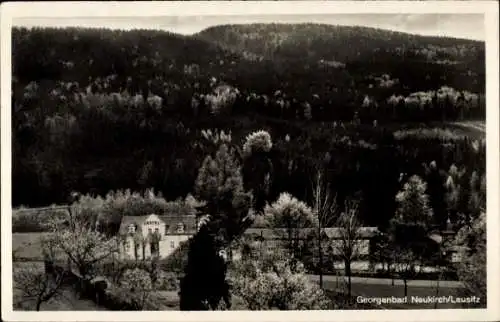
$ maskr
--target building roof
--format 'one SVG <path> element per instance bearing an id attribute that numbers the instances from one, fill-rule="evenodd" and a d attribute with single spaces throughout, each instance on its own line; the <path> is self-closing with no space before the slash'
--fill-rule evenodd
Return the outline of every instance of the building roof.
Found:
<path id="1" fill-rule="evenodd" d="M 288 234 L 288 230 L 285 228 L 277 228 L 273 229 L 269 228 L 248 228 L 244 233 L 245 236 L 257 238 L 263 237 L 261 238 L 266 239 L 276 239 L 287 238 Z M 295 238 L 307 238 L 308 235 L 312 233 L 312 228 L 304 228 L 302 229 L 298 229 L 293 232 Z"/>
<path id="2" fill-rule="evenodd" d="M 136 226 L 136 228 L 142 224 L 147 217 L 148 216 L 123 216 L 121 221 L 119 230 L 119 234 L 124 234 L 128 233 L 128 228 L 131 224 Z"/>
<path id="3" fill-rule="evenodd" d="M 287 238 L 288 234 L 288 229 L 284 228 L 250 228 L 245 231 L 244 235 L 252 237 L 261 237 L 265 239 L 274 239 Z M 371 238 L 375 236 L 378 232 L 378 227 L 361 227 L 358 233 L 360 238 Z M 338 239 L 342 237 L 342 229 L 337 227 L 331 228 L 323 228 L 322 231 L 328 238 L 333 239 Z M 318 230 L 315 228 L 303 228 L 299 229 L 295 229 L 293 233 L 295 238 L 306 238 L 310 236 Z"/>
<path id="4" fill-rule="evenodd" d="M 377 227 L 360 227 L 357 233 L 359 238 L 371 238 L 375 236 L 379 231 Z M 324 228 L 325 233 L 329 238 L 334 239 L 338 239 L 342 237 L 343 233 L 343 232 L 342 228 L 337 227 L 333 227 L 331 228 Z"/>
<path id="5" fill-rule="evenodd" d="M 163 221 L 166 225 L 168 233 L 173 235 L 177 233 L 177 228 L 180 223 L 184 224 L 184 234 L 190 234 L 196 232 L 197 229 L 196 224 L 196 217 L 183 215 L 184 216 L 168 215 L 158 215 L 159 219 Z M 141 216 L 123 216 L 121 222 L 119 230 L 119 234 L 128 234 L 128 228 L 130 225 L 134 225 L 137 227 L 141 226 L 144 222 L 151 214 L 147 215 Z"/>
<path id="6" fill-rule="evenodd" d="M 196 216 L 186 216 L 164 215 L 158 217 L 165 223 L 168 228 L 168 234 L 177 234 L 177 228 L 180 223 L 184 224 L 184 233 L 195 233 L 197 230 L 197 223 Z"/>

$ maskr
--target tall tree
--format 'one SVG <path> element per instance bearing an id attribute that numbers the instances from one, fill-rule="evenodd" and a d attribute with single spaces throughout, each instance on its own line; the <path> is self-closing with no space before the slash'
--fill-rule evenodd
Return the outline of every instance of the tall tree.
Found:
<path id="1" fill-rule="evenodd" d="M 457 266 L 457 272 L 459 279 L 463 282 L 467 296 L 477 296 L 481 298 L 481 305 L 486 305 L 487 285 L 486 241 L 486 215 L 484 212 L 469 225 L 462 227 L 457 234 L 454 242 L 458 249 L 458 254 L 461 259 Z"/>
<path id="2" fill-rule="evenodd" d="M 403 223 L 411 225 L 421 226 L 427 228 L 431 222 L 433 214 L 433 210 L 430 206 L 429 197 L 426 192 L 427 185 L 418 175 L 412 175 L 404 185 L 403 189 L 396 195 L 396 199 L 398 206 L 394 219 L 396 223 Z"/>
<path id="3" fill-rule="evenodd" d="M 414 276 L 415 270 L 415 263 L 416 259 L 415 255 L 412 250 L 405 247 L 401 247 L 397 245 L 391 245 L 390 249 L 394 258 L 395 268 L 396 273 L 403 279 L 404 285 L 404 296 L 406 297 L 408 293 L 408 280 Z"/>
<path id="4" fill-rule="evenodd" d="M 465 174 L 465 169 L 460 169 L 452 163 L 448 172 L 445 184 L 446 192 L 446 201 L 448 212 L 448 216 L 454 223 L 459 216 L 459 213 L 461 209 L 461 205 L 463 197 L 463 192 L 464 188 L 462 185 L 463 178 Z"/>
<path id="5" fill-rule="evenodd" d="M 206 157 L 199 171 L 195 189 L 198 200 L 205 202 L 204 206 L 199 208 L 205 219 L 205 224 L 200 227 L 198 232 L 190 242 L 185 275 L 181 283 L 181 310 L 196 310 L 217 309 L 222 298 L 227 306 L 231 307 L 229 289 L 226 277 L 226 259 L 222 256 L 222 251 L 230 249 L 231 242 L 241 234 L 247 221 L 250 220 L 249 211 L 253 195 L 244 191 L 241 169 L 236 158 L 236 149 L 230 145 L 230 137 L 225 137 L 223 141 L 217 140 L 219 147 L 215 153 Z"/>
<path id="6" fill-rule="evenodd" d="M 396 195 L 396 201 L 398 205 L 395 216 L 391 222 L 390 232 L 391 248 L 399 272 L 405 281 L 410 276 L 417 260 L 423 258 L 429 240 L 427 234 L 433 219 L 433 212 L 429 204 L 429 197 L 426 193 L 427 184 L 418 176 L 413 174 L 404 185 L 403 189 Z M 407 290 L 405 282 L 405 295 Z M 403 256 L 398 256 L 399 252 Z"/>
<path id="7" fill-rule="evenodd" d="M 214 156 L 209 155 L 205 159 L 199 171 L 195 188 L 198 200 L 206 202 L 203 208 L 210 217 L 209 225 L 212 227 L 220 242 L 220 247 L 225 247 L 237 236 L 241 233 L 242 226 L 242 222 L 249 220 L 248 216 L 252 198 L 251 193 L 245 191 L 243 185 L 243 179 L 241 173 L 241 168 L 236 157 L 236 150 L 228 144 L 222 143 Z"/>
<path id="8" fill-rule="evenodd" d="M 470 194 L 468 206 L 468 211 L 471 218 L 476 218 L 480 216 L 481 212 L 486 209 L 486 185 L 485 176 L 479 176 L 477 172 L 473 171 L 471 175 L 470 182 Z"/>
<path id="9" fill-rule="evenodd" d="M 294 197 L 290 194 L 285 192 L 281 194 L 275 202 L 265 207 L 264 212 L 264 219 L 267 227 L 274 229 L 277 238 L 283 240 L 285 244 L 284 246 L 292 258 L 299 259 L 302 243 L 305 238 L 304 228 L 313 228 L 317 226 L 316 218 L 314 217 L 312 209 L 303 202 Z"/>
<path id="10" fill-rule="evenodd" d="M 348 295 L 351 296 L 351 291 L 352 287 L 351 278 L 352 273 L 351 268 L 352 263 L 360 254 L 363 246 L 360 242 L 361 224 L 359 217 L 359 202 L 356 200 L 346 200 L 345 205 L 344 212 L 342 212 L 336 221 L 336 227 L 339 233 L 338 239 L 334 244 L 334 253 L 341 257 L 344 263 L 344 267 L 345 273 L 348 278 Z"/>
<path id="11" fill-rule="evenodd" d="M 330 187 L 326 182 L 323 172 L 320 168 L 316 173 L 315 187 L 313 187 L 313 211 L 317 224 L 317 233 L 316 233 L 318 249 L 318 254 L 319 264 L 318 262 L 320 288 L 323 288 L 324 253 L 323 240 L 323 228 L 328 227 L 334 222 L 336 213 L 337 213 L 336 197 L 332 196 Z"/>
<path id="12" fill-rule="evenodd" d="M 439 170 L 435 161 L 432 161 L 426 169 L 430 205 L 434 212 L 435 223 L 441 227 L 445 226 L 447 218 L 447 212 L 445 200 L 445 193 L 444 180 L 443 176 Z"/>
<path id="13" fill-rule="evenodd" d="M 273 145 L 270 134 L 266 131 L 261 130 L 253 132 L 246 137 L 242 150 L 243 158 L 243 177 L 246 190 L 251 191 L 254 198 L 253 207 L 256 213 L 261 213 L 264 207 L 272 185 L 273 165 L 269 155 Z"/>

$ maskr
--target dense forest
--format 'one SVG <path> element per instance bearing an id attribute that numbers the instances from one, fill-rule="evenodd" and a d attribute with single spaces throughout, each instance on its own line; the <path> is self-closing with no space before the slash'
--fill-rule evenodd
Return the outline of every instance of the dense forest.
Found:
<path id="1" fill-rule="evenodd" d="M 419 36 L 361 27 L 342 27 L 312 24 L 296 25 L 260 25 L 216 26 L 191 36 L 183 36 L 162 31 L 137 30 L 13 28 L 12 44 L 13 205 L 38 206 L 67 202 L 72 191 L 101 195 L 122 188 L 141 192 L 152 187 L 170 201 L 191 193 L 208 148 L 204 143 L 202 131 L 210 129 L 230 132 L 233 142 L 243 142 L 246 136 L 261 129 L 271 134 L 273 144 L 269 156 L 272 177 L 268 201 L 275 200 L 283 190 L 308 203 L 312 199 L 311 180 L 319 167 L 325 167 L 331 191 L 341 200 L 356 193 L 363 197 L 361 215 L 366 225 L 386 225 L 395 212 L 395 196 L 409 176 L 416 174 L 426 181 L 437 224 L 443 224 L 449 214 L 469 213 L 478 209 L 470 203 L 485 191 L 485 134 L 474 137 L 454 122 L 485 120 L 485 82 L 484 43 L 467 40 Z M 247 179 L 252 176 L 252 169 L 243 169 Z"/>

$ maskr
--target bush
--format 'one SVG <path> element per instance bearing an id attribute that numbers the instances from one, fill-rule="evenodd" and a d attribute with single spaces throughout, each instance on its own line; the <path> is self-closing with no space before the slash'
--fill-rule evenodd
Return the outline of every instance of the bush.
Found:
<path id="1" fill-rule="evenodd" d="M 157 279 L 153 286 L 155 290 L 168 291 L 178 291 L 180 287 L 179 277 L 176 273 L 170 272 L 160 271 L 157 277 Z"/>
<path id="2" fill-rule="evenodd" d="M 103 298 L 101 302 L 102 305 L 111 310 L 140 310 L 136 305 L 136 303 L 133 303 L 127 293 L 119 288 L 113 287 L 114 288 L 107 289 Z"/>
<path id="3" fill-rule="evenodd" d="M 274 309 L 285 310 L 304 310 L 333 309 L 334 305 L 327 297 L 317 284 L 309 280 L 301 263 L 298 263 L 288 259 L 284 260 L 273 258 L 266 258 L 259 260 L 245 260 L 235 264 L 231 272 L 231 282 L 233 289 L 233 295 L 244 303 L 243 305 L 250 310 L 270 310 Z"/>
<path id="4" fill-rule="evenodd" d="M 133 269 L 127 269 L 124 273 L 120 281 L 120 285 L 119 287 L 128 297 L 133 306 L 139 309 L 143 309 L 152 291 L 152 283 L 150 275 L 147 271 L 137 268 Z"/>
<path id="5" fill-rule="evenodd" d="M 459 254 L 463 260 L 457 264 L 457 274 L 460 280 L 464 285 L 464 295 L 473 296 L 477 296 L 481 298 L 481 304 L 485 306 L 487 295 L 487 285 L 486 281 L 487 275 L 486 242 L 486 214 L 482 213 L 478 218 L 474 219 L 470 226 L 466 226 L 459 230 L 456 237 L 455 243 L 459 250 Z"/>

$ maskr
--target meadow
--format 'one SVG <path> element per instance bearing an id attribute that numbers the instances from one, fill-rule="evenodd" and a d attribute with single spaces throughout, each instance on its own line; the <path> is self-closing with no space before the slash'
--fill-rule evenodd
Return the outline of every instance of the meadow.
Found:
<path id="1" fill-rule="evenodd" d="M 16 261 L 43 261 L 42 248 L 41 240 L 48 235 L 48 233 L 40 232 L 32 232 L 28 233 L 13 233 L 12 238 L 12 246 L 13 256 Z"/>

